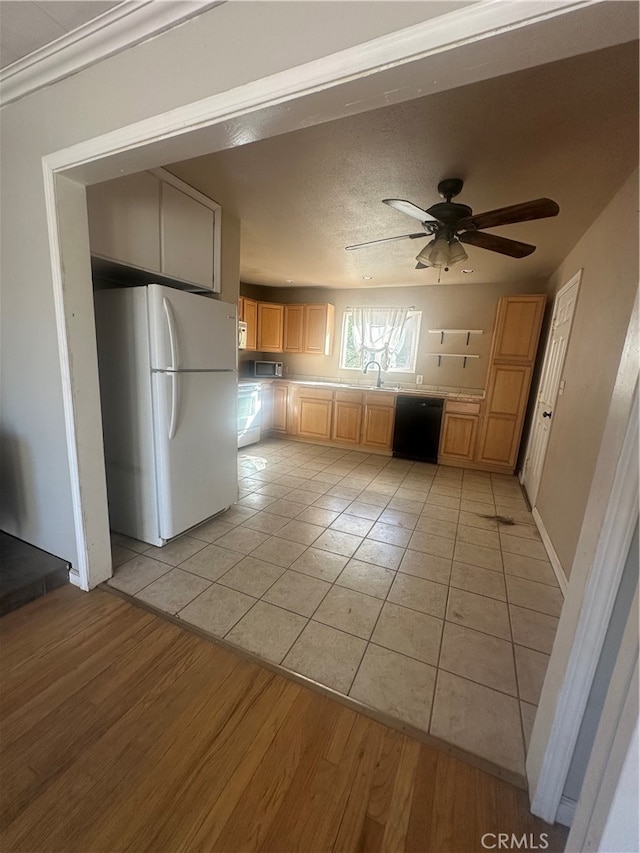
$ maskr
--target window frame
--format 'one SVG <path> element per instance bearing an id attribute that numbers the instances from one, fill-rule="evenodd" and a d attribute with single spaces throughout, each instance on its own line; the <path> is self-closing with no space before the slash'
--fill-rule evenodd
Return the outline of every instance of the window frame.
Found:
<path id="1" fill-rule="evenodd" d="M 390 368 L 383 373 L 397 373 L 414 374 L 416 371 L 416 367 L 420 338 L 422 315 L 423 312 L 419 309 L 411 308 L 408 312 L 407 319 L 415 317 L 415 332 L 413 337 L 413 341 L 410 366 L 405 368 Z M 346 355 L 348 318 L 352 313 L 351 309 L 347 308 L 343 313 L 340 347 L 339 362 L 339 370 L 356 370 L 361 371 L 362 367 L 353 367 L 345 365 Z M 375 353 L 373 356 L 375 360 Z"/>

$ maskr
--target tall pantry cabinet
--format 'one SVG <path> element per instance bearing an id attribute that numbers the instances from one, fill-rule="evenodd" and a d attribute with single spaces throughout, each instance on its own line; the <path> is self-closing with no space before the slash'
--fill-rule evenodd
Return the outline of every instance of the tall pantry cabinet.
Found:
<path id="1" fill-rule="evenodd" d="M 511 474 L 515 468 L 546 300 L 545 294 L 503 296 L 499 301 L 490 357 L 483 417 L 481 422 L 476 462 Z"/>

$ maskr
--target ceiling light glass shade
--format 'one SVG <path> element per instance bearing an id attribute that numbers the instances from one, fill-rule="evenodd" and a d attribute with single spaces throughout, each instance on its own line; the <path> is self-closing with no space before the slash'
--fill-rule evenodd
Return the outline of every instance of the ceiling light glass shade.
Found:
<path id="1" fill-rule="evenodd" d="M 448 263 L 450 266 L 468 258 L 468 256 L 461 243 L 457 239 L 453 239 L 449 244 L 449 258 Z"/>
<path id="2" fill-rule="evenodd" d="M 432 265 L 437 266 L 444 266 L 448 265 L 450 257 L 449 243 L 445 237 L 438 237 L 435 241 L 434 245 L 430 253 L 430 260 Z"/>
<path id="3" fill-rule="evenodd" d="M 434 266 L 434 265 L 430 258 L 430 254 L 435 244 L 436 240 L 432 239 L 420 252 L 415 259 L 426 266 Z"/>

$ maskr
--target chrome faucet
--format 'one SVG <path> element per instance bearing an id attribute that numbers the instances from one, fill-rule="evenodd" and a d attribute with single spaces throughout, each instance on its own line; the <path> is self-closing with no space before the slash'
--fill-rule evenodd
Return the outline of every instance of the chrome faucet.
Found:
<path id="1" fill-rule="evenodd" d="M 376 366 L 378 369 L 378 374 L 376 383 L 376 387 L 380 388 L 382 386 L 381 373 L 381 366 L 376 360 L 372 360 L 365 365 L 363 369 L 363 373 L 366 374 L 369 367 L 372 365 Z"/>

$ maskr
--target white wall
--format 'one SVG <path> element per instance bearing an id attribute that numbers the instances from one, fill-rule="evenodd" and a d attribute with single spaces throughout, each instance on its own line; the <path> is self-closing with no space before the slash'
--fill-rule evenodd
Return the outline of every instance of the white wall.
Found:
<path id="1" fill-rule="evenodd" d="M 579 295 L 563 374 L 566 384 L 564 394 L 558 398 L 537 500 L 537 508 L 566 574 L 570 575 L 624 343 L 638 285 L 638 173 L 637 169 L 624 184 L 551 278 L 550 293 L 556 293 L 579 269 L 583 269 Z"/>

